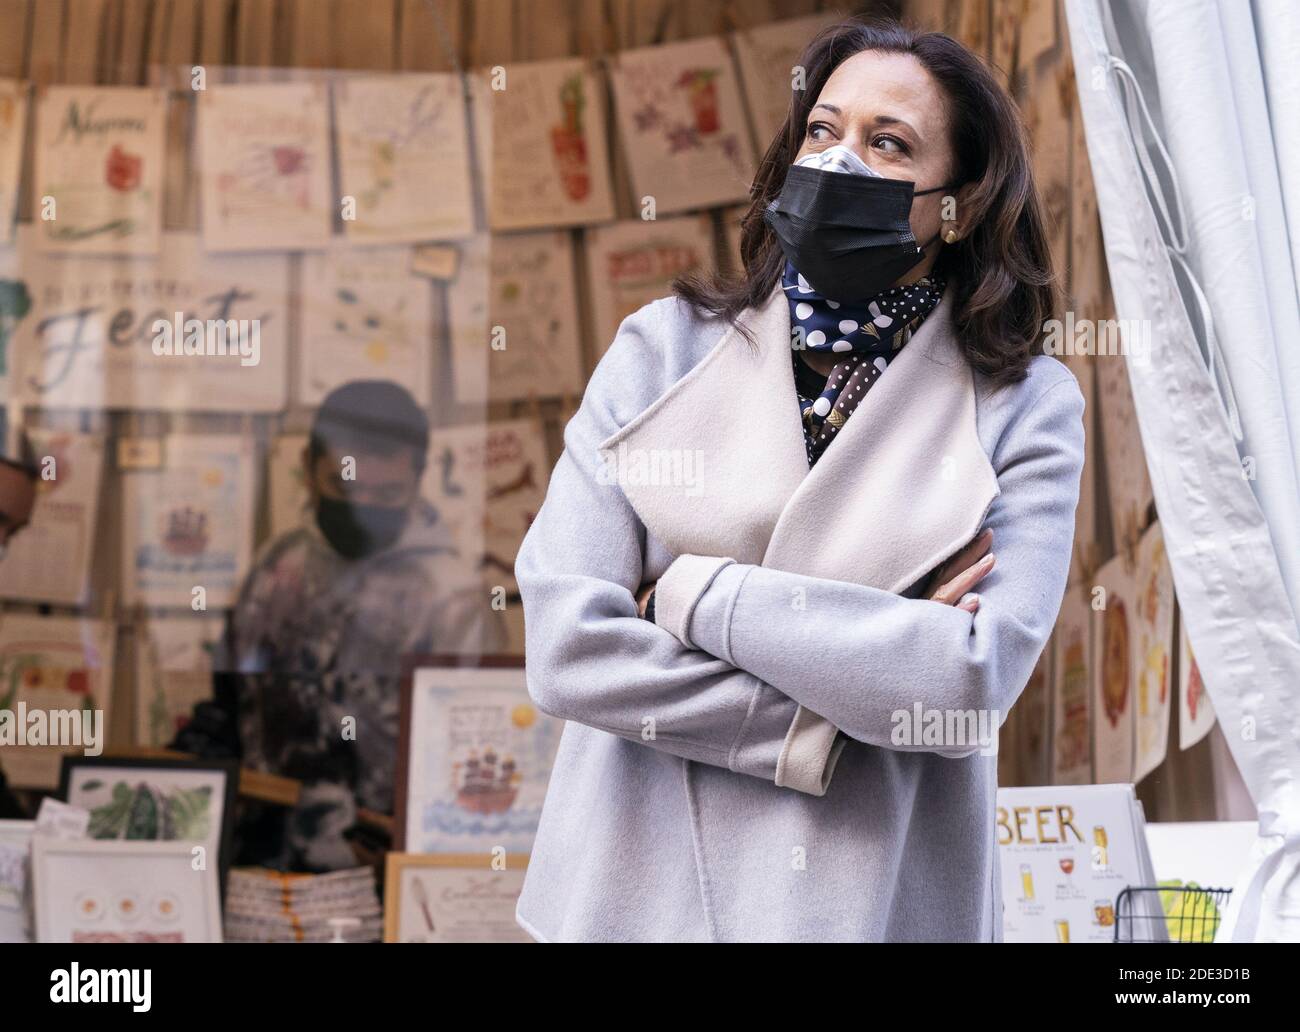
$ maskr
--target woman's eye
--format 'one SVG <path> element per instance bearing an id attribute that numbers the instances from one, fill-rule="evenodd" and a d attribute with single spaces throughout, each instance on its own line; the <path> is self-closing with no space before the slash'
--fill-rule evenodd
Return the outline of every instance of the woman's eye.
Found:
<path id="1" fill-rule="evenodd" d="M 830 137 L 831 133 L 829 127 L 822 123 L 814 123 L 809 126 L 807 134 L 809 139 L 814 142 L 822 142 Z"/>
<path id="2" fill-rule="evenodd" d="M 895 154 L 903 154 L 907 153 L 907 146 L 895 137 L 883 136 L 876 138 L 873 142 L 873 147 L 882 150 L 886 153 Z"/>

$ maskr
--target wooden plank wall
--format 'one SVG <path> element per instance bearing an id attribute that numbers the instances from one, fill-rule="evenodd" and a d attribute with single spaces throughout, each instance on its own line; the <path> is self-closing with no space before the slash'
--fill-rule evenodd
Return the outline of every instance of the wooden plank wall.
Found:
<path id="1" fill-rule="evenodd" d="M 720 32 L 828 9 L 891 9 L 919 27 L 949 32 L 993 64 L 1020 104 L 1031 135 L 1036 173 L 1052 222 L 1051 241 L 1069 304 L 1080 318 L 1110 318 L 1113 314 L 1061 0 L 889 0 L 874 4 L 820 0 L 0 0 L 0 77 L 26 78 L 36 83 L 162 84 L 181 88 L 195 63 L 242 81 L 283 78 L 287 69 L 444 70 L 502 62 L 602 53 Z M 1206 819 L 1213 816 L 1208 742 L 1171 758 L 1139 787 L 1150 819 Z M 78 428 L 120 434 L 244 430 L 264 446 L 276 432 L 304 428 L 303 412 L 278 417 L 82 413 L 71 420 Z M 192 105 L 174 103 L 166 223 L 169 229 L 197 227 L 197 200 L 191 168 Z M 1091 541 L 1083 541 L 1089 572 L 1113 553 L 1098 447 L 1087 475 L 1094 486 L 1098 521 Z M 110 613 L 117 560 L 115 547 L 97 558 L 96 595 Z M 110 455 L 102 540 L 116 542 L 121 508 Z M 545 419 L 553 457 L 570 401 L 528 406 Z M 1013 710 L 1004 741 L 1004 784 L 1033 779 L 1015 763 L 1016 714 Z M 621 215 L 634 214 L 621 155 L 614 148 L 615 180 Z M 121 681 L 130 681 L 130 643 L 123 628 Z M 130 719 L 130 701 L 119 696 L 115 729 Z M 490 413 L 497 418 L 521 413 L 519 404 Z"/>

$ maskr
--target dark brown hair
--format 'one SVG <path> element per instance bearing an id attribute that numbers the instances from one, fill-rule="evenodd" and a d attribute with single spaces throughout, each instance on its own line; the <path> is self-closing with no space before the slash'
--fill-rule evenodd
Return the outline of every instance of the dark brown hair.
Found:
<path id="1" fill-rule="evenodd" d="M 674 282 L 675 293 L 698 308 L 734 321 L 744 309 L 763 304 L 778 281 L 785 261 L 778 242 L 762 216 L 767 205 L 778 196 L 805 135 L 808 114 L 833 70 L 844 60 L 865 50 L 913 55 L 932 76 L 947 99 L 954 167 L 949 179 L 954 188 L 971 183 L 961 222 L 966 233 L 960 241 L 942 248 L 934 269 L 949 282 L 956 335 L 972 367 L 1000 383 L 1023 380 L 1030 359 L 1039 348 L 1044 321 L 1057 314 L 1057 292 L 1041 203 L 1034 184 L 1023 123 L 1015 103 L 982 60 L 955 39 L 938 32 L 916 32 L 894 21 L 848 19 L 821 31 L 808 46 L 801 61 L 806 77 L 805 89 L 794 89 L 787 120 L 765 153 L 751 187 L 751 204 L 741 223 L 742 276 L 688 274 Z"/>

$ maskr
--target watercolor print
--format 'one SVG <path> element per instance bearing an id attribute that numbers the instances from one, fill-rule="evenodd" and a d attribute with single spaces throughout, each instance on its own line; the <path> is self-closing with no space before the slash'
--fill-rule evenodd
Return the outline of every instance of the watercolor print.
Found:
<path id="1" fill-rule="evenodd" d="M 327 86 L 315 82 L 264 84 L 216 85 L 199 94 L 198 111 L 203 241 L 209 251 L 278 250 L 323 248 L 331 236 L 335 206 L 331 186 Z"/>
<path id="2" fill-rule="evenodd" d="M 331 390 L 355 379 L 385 379 L 403 384 L 422 407 L 430 404 L 432 387 L 432 288 L 429 280 L 412 272 L 410 247 L 355 247 L 337 241 L 328 250 L 303 256 L 299 316 L 301 332 L 299 400 L 304 405 L 317 406 Z"/>
<path id="3" fill-rule="evenodd" d="M 482 163 L 488 185 L 488 223 L 493 230 L 512 230 L 581 225 L 612 220 L 614 209 L 605 126 L 604 89 L 590 62 L 580 59 L 507 65 L 504 69 L 504 89 L 493 89 L 493 83 L 502 84 L 502 79 L 487 71 L 474 78 L 476 110 L 483 114 L 478 123 L 489 127 L 482 135 Z"/>
<path id="4" fill-rule="evenodd" d="M 1127 782 L 1133 781 L 1135 722 L 1133 692 L 1135 673 L 1133 667 L 1136 596 L 1136 587 L 1132 573 L 1125 568 L 1123 557 L 1117 556 L 1101 568 L 1096 575 L 1096 585 L 1104 589 L 1104 607 L 1093 611 L 1095 652 L 1093 668 L 1093 749 L 1096 783 Z"/>
<path id="5" fill-rule="evenodd" d="M 125 504 L 122 565 L 124 597 L 131 604 L 192 607 L 195 585 L 201 585 L 208 610 L 232 605 L 249 563 L 253 532 L 253 441 L 237 435 L 173 436 L 163 440 L 164 464 L 160 470 L 133 470 L 122 475 Z"/>
<path id="6" fill-rule="evenodd" d="M 13 80 L 0 79 L 0 244 L 12 243 L 17 209 L 28 112 L 28 89 L 26 84 Z"/>
<path id="7" fill-rule="evenodd" d="M 62 711 L 82 715 L 81 731 L 100 729 L 105 735 L 110 727 L 115 629 L 109 622 L 68 616 L 41 616 L 9 612 L 0 619 L 0 710 L 16 713 L 21 704 L 28 711 Z M 58 788 L 62 755 L 82 752 L 78 746 L 36 745 L 0 749 L 0 766 L 12 786 L 50 790 Z"/>
<path id="8" fill-rule="evenodd" d="M 630 167 L 637 204 L 653 197 L 657 215 L 718 206 L 747 199 L 754 168 L 751 141 L 730 56 L 722 39 L 704 38 L 676 44 L 625 51 L 613 58 L 610 71 L 620 132 Z"/>
<path id="9" fill-rule="evenodd" d="M 358 78 L 338 81 L 334 87 L 341 183 L 344 198 L 343 225 L 347 238 L 358 243 L 395 243 L 460 238 L 473 232 L 474 221 L 464 89 L 459 76 L 450 73 Z"/>
<path id="10" fill-rule="evenodd" d="M 1092 782 L 1090 707 L 1091 692 L 1092 614 L 1088 596 L 1079 588 L 1073 587 L 1066 592 L 1052 639 L 1053 661 L 1053 719 L 1051 784 L 1086 784 Z"/>
<path id="11" fill-rule="evenodd" d="M 413 686 L 405 841 L 407 850 L 423 853 L 487 852 L 496 847 L 511 852 L 530 852 L 563 722 L 540 712 L 528 696 L 523 668 L 424 668 L 416 671 Z"/>
<path id="12" fill-rule="evenodd" d="M 819 14 L 773 22 L 737 31 L 731 34 L 743 91 L 752 122 L 754 138 L 764 143 L 774 138 L 783 125 L 790 107 L 796 67 L 808 42 L 823 28 L 839 19 L 840 12 L 828 11 Z"/>
<path id="13" fill-rule="evenodd" d="M 611 344 L 623 319 L 651 301 L 671 294 L 671 282 L 681 273 L 710 267 L 713 263 L 713 224 L 706 214 L 645 221 L 636 218 L 584 231 L 595 337 L 593 350 L 597 361 Z"/>
<path id="14" fill-rule="evenodd" d="M 11 394 L 25 404 L 42 408 L 137 409 L 179 411 L 281 411 L 285 407 L 289 316 L 289 258 L 283 255 L 215 255 L 204 252 L 197 233 L 165 232 L 160 255 L 136 258 L 44 255 L 28 245 L 34 230 L 24 226 L 19 230 L 19 254 L 32 309 L 13 331 Z M 189 335 L 187 320 L 221 328 L 221 334 Z M 168 325 L 167 337 L 159 338 L 158 320 Z M 181 313 L 181 331 L 176 332 L 176 311 Z"/>
<path id="15" fill-rule="evenodd" d="M 162 224 L 163 163 L 167 101 L 165 91 L 145 88 L 56 86 L 47 88 L 38 103 L 32 206 L 34 227 L 42 251 L 87 254 L 155 254 L 159 249 Z"/>
<path id="16" fill-rule="evenodd" d="M 1172 573 L 1166 553 L 1161 525 L 1156 521 L 1145 533 L 1137 549 L 1137 560 L 1133 647 L 1136 701 L 1135 761 L 1134 782 L 1138 782 L 1162 763 L 1166 755 L 1172 698 L 1172 652 L 1174 648 L 1174 591 Z"/>
<path id="17" fill-rule="evenodd" d="M 195 614 L 182 617 L 153 617 L 137 625 L 136 636 L 137 659 L 136 698 L 136 745 L 165 748 L 189 721 L 195 705 L 211 698 L 214 655 L 224 630 L 224 618 L 216 615 Z"/>
<path id="18" fill-rule="evenodd" d="M 461 402 L 478 403 L 581 394 L 583 379 L 572 239 L 566 230 L 480 236 L 464 249 L 456 282 L 449 294 L 455 398 Z"/>
<path id="19" fill-rule="evenodd" d="M 104 437 L 31 427 L 27 432 L 43 474 L 35 483 L 36 500 L 29 525 L 23 531 L 23 548 L 9 549 L 0 560 L 0 598 L 71 605 L 84 604 L 88 596 L 104 454 Z"/>

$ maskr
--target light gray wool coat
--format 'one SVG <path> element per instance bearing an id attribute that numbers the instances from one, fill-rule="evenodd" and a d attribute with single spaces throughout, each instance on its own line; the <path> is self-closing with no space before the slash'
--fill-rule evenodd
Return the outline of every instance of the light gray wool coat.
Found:
<path id="1" fill-rule="evenodd" d="M 538 940 L 1001 941 L 1002 911 L 995 829 L 996 731 L 1021 692 L 1049 636 L 1065 590 L 1083 457 L 1083 397 L 1072 374 L 1054 358 L 1035 357 L 1025 381 L 999 389 L 971 369 L 954 340 L 949 296 L 932 312 L 813 468 L 808 468 L 791 368 L 789 309 L 779 284 L 767 302 L 741 316 L 756 340 L 674 298 L 656 300 L 625 319 L 564 432 L 565 448 L 515 564 L 525 609 L 528 690 L 539 708 L 566 721 L 517 912 L 518 922 Z M 986 527 L 992 528 L 996 569 L 980 583 L 977 615 L 919 597 L 928 573 Z M 643 582 L 657 580 L 655 622 L 638 617 L 634 593 Z M 948 733 L 932 736 L 936 717 Z"/>

